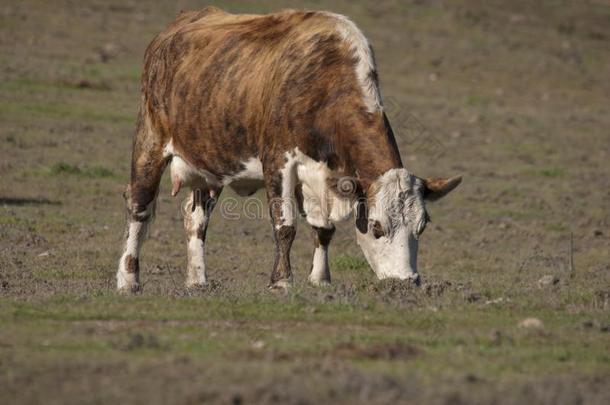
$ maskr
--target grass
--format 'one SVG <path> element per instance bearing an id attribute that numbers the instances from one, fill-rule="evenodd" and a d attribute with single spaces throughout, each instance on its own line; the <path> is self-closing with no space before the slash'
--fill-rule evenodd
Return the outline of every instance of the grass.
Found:
<path id="1" fill-rule="evenodd" d="M 42 170 L 41 173 L 50 176 L 58 176 L 71 175 L 83 178 L 93 179 L 100 178 L 112 178 L 117 176 L 110 170 L 100 166 L 90 166 L 81 167 L 64 162 L 60 162 Z"/>
<path id="2" fill-rule="evenodd" d="M 109 110 L 105 111 L 98 110 L 97 108 L 74 104 L 64 103 L 54 104 L 46 102 L 20 101 L 8 101 L 0 100 L 0 118 L 4 121 L 9 121 L 31 119 L 43 120 L 47 119 L 52 120 L 67 120 L 93 122 L 109 122 L 113 123 L 134 122 L 133 116 Z"/>
<path id="3" fill-rule="evenodd" d="M 447 372 L 458 372 L 465 367 L 486 378 L 544 372 L 568 373 L 575 365 L 584 373 L 594 373 L 605 369 L 608 361 L 608 343 L 597 338 L 599 331 L 583 329 L 581 316 L 547 311 L 518 311 L 508 314 L 503 309 L 492 306 L 434 311 L 418 310 L 406 314 L 386 305 L 375 306 L 365 310 L 334 302 L 316 303 L 314 312 L 307 306 L 289 301 L 280 303 L 276 298 L 250 299 L 235 301 L 197 297 L 192 299 L 175 301 L 157 297 L 124 298 L 104 294 L 96 297 L 63 296 L 41 301 L 3 306 L 1 315 L 4 322 L 11 322 L 4 333 L 22 335 L 35 331 L 38 337 L 18 346 L 20 350 L 61 353 L 93 353 L 129 350 L 138 356 L 155 357 L 158 352 L 213 358 L 231 357 L 236 352 L 249 352 L 253 340 L 267 342 L 271 349 L 290 357 L 307 358 L 316 357 L 335 350 L 347 343 L 360 347 L 391 345 L 395 342 L 413 345 L 420 353 L 409 362 L 425 378 L 443 369 Z M 374 354 L 357 351 L 353 353 L 343 353 L 365 369 L 375 369 L 393 363 L 382 357 L 372 362 L 366 359 Z M 84 326 L 92 322 L 97 325 L 120 323 L 124 332 L 106 336 L 91 335 Z M 543 331 L 522 329 L 517 324 L 524 316 L 537 316 L 547 325 Z M 70 337 L 63 337 L 61 332 L 70 329 L 78 331 Z M 241 327 L 221 326 L 226 318 Z M 135 333 L 145 335 L 130 344 Z M 319 331 L 325 331 L 326 339 L 319 341 Z M 163 326 L 169 319 L 173 323 L 171 329 Z M 456 354 L 456 348 L 460 352 L 454 361 L 446 361 Z M 501 337 L 499 341 L 490 335 L 495 331 Z M 144 328 L 128 327 L 140 323 Z M 282 337 L 278 340 L 276 333 L 281 330 Z"/>
<path id="4" fill-rule="evenodd" d="M 339 270 L 366 270 L 369 268 L 368 264 L 365 260 L 361 258 L 348 255 L 341 255 L 332 259 L 331 266 Z"/>

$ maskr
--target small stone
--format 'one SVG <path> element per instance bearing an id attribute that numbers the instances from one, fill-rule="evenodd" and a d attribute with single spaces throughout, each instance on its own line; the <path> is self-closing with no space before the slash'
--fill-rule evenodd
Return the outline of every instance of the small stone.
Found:
<path id="1" fill-rule="evenodd" d="M 558 284 L 560 280 L 557 276 L 551 275 L 546 275 L 542 277 L 537 281 L 537 284 L 539 288 L 543 288 Z"/>
<path id="2" fill-rule="evenodd" d="M 599 237 L 603 236 L 603 232 L 600 230 L 595 230 L 593 234 L 594 234 L 595 237 Z"/>
<path id="3" fill-rule="evenodd" d="M 543 322 L 540 319 L 532 317 L 528 317 L 530 318 L 526 318 L 519 323 L 519 327 L 529 329 L 542 329 L 544 326 Z"/>
<path id="4" fill-rule="evenodd" d="M 256 340 L 258 341 L 254 341 L 251 345 L 252 348 L 256 350 L 260 350 L 264 348 L 265 346 L 265 342 L 261 340 Z"/>
<path id="5" fill-rule="evenodd" d="M 508 299 L 506 299 L 502 297 L 500 297 L 495 299 L 489 300 L 488 299 L 485 303 L 485 305 L 489 305 L 500 304 L 506 301 L 511 301 Z"/>

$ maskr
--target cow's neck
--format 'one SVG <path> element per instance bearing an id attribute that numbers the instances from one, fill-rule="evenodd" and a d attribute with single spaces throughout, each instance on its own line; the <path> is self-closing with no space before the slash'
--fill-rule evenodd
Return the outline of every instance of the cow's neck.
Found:
<path id="1" fill-rule="evenodd" d="M 400 155 L 392 129 L 386 116 L 382 114 L 377 124 L 364 130 L 360 134 L 357 140 L 346 152 L 346 162 L 359 180 L 365 191 L 385 173 L 392 169 L 402 168 L 403 166 Z"/>

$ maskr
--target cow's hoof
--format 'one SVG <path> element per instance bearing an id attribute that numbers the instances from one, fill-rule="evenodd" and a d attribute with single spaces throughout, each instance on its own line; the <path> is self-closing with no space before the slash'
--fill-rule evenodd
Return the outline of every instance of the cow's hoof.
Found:
<path id="1" fill-rule="evenodd" d="M 208 285 L 208 283 L 206 282 L 193 282 L 191 283 L 186 283 L 186 288 L 189 290 L 201 290 L 205 289 Z"/>
<path id="2" fill-rule="evenodd" d="M 331 281 L 328 279 L 323 279 L 321 280 L 309 278 L 309 281 L 311 285 L 318 287 L 326 287 L 331 285 Z"/>
<path id="3" fill-rule="evenodd" d="M 292 281 L 290 280 L 278 280 L 268 286 L 269 290 L 277 292 L 287 292 L 292 286 Z"/>
<path id="4" fill-rule="evenodd" d="M 202 292 L 206 291 L 210 287 L 208 283 L 194 283 L 190 284 L 186 284 L 186 291 L 190 294 L 195 293 Z"/>
<path id="5" fill-rule="evenodd" d="M 418 287 L 422 286 L 421 285 L 421 278 L 418 274 L 413 277 L 408 278 L 407 280 L 412 284 Z"/>
<path id="6" fill-rule="evenodd" d="M 124 285 L 118 288 L 117 292 L 122 295 L 132 295 L 141 293 L 142 291 L 141 287 L 139 283 L 135 283 L 135 284 L 128 285 Z"/>

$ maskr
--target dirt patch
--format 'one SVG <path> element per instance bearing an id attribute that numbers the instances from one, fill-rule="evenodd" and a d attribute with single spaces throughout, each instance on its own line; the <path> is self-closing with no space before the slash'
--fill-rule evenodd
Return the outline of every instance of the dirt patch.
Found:
<path id="1" fill-rule="evenodd" d="M 402 342 L 384 343 L 369 345 L 362 345 L 350 342 L 338 345 L 326 353 L 330 356 L 345 359 L 398 360 L 405 360 L 410 359 L 423 353 L 422 349 L 416 346 L 408 344 Z"/>

